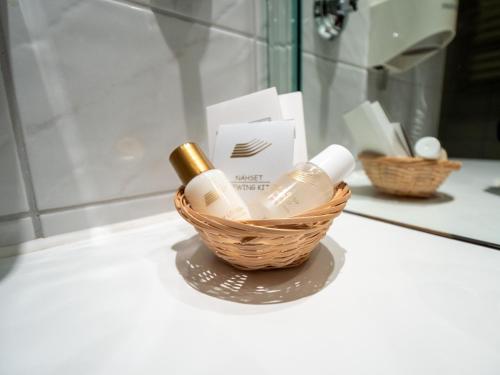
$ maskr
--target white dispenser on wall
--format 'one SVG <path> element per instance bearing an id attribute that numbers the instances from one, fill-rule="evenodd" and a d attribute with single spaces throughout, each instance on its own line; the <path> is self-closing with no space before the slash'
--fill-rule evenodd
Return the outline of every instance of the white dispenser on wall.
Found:
<path id="1" fill-rule="evenodd" d="M 370 0 L 370 40 L 368 58 L 368 64 L 369 68 L 383 67 L 392 72 L 403 72 L 413 67 L 447 46 L 455 35 L 456 23 L 458 8 L 458 0 Z"/>

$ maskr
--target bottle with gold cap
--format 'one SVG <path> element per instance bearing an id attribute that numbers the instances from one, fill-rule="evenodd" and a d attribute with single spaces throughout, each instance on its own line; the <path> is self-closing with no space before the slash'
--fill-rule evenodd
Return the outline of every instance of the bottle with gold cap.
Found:
<path id="1" fill-rule="evenodd" d="M 171 154 L 169 159 L 182 182 L 185 186 L 184 193 L 192 208 L 199 212 L 231 220 L 246 220 L 251 218 L 248 208 L 223 172 L 215 168 L 197 144 L 193 143 L 185 143 L 176 148 Z"/>

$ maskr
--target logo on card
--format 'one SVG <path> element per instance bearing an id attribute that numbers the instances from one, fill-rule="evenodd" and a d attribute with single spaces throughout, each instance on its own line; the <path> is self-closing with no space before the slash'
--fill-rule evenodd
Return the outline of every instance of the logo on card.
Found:
<path id="1" fill-rule="evenodd" d="M 230 158 L 237 158 L 250 157 L 255 155 L 261 152 L 272 145 L 271 143 L 261 140 L 257 139 L 253 139 L 252 141 L 245 143 L 238 143 L 235 145 Z"/>
<path id="2" fill-rule="evenodd" d="M 208 193 L 204 194 L 205 206 L 207 207 L 216 201 L 219 197 L 218 193 L 214 191 L 209 191 Z"/>

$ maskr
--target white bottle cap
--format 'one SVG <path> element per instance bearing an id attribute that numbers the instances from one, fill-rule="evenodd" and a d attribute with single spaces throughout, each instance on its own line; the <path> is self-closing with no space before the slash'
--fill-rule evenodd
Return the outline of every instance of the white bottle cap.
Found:
<path id="1" fill-rule="evenodd" d="M 414 148 L 416 156 L 428 159 L 439 159 L 441 155 L 441 145 L 438 139 L 431 137 L 423 137 L 417 141 Z"/>
<path id="2" fill-rule="evenodd" d="M 335 186 L 336 185 L 348 177 L 355 167 L 355 159 L 349 150 L 343 146 L 334 144 L 329 146 L 310 160 L 310 162 L 323 170 L 330 178 Z"/>

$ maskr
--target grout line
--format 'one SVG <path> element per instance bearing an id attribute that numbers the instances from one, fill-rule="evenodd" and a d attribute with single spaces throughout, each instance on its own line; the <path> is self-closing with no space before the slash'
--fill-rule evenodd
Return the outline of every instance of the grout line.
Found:
<path id="1" fill-rule="evenodd" d="M 168 190 L 157 192 L 142 194 L 131 196 L 111 199 L 86 203 L 67 206 L 54 208 L 44 209 L 39 210 L 39 214 L 46 214 L 62 212 L 77 209 L 89 207 L 102 206 L 109 204 L 125 202 L 136 200 L 144 198 L 157 197 L 170 194 L 174 194 L 178 189 L 174 189 L 172 190 Z"/>
<path id="2" fill-rule="evenodd" d="M 31 218 L 31 213 L 29 212 L 25 212 L 21 213 L 9 214 L 0 216 L 0 223 L 3 222 L 13 221 L 25 218 Z"/>
<path id="3" fill-rule="evenodd" d="M 175 18 L 185 21 L 198 24 L 215 30 L 233 34 L 236 36 L 248 38 L 252 38 L 255 36 L 251 33 L 247 33 L 243 31 L 233 29 L 229 27 L 214 24 L 210 22 L 184 15 L 171 10 L 167 10 L 153 5 L 146 5 L 142 3 L 136 2 L 133 0 L 110 0 L 115 2 L 132 4 L 135 6 L 161 14 Z"/>
<path id="4" fill-rule="evenodd" d="M 7 10 L 5 6 L 1 10 L 2 16 L 0 22 L 0 48 L 3 50 L 0 57 L 0 64 L 4 81 L 10 118 L 16 144 L 16 148 L 21 168 L 22 175 L 25 187 L 26 196 L 29 208 L 29 213 L 31 216 L 35 234 L 36 237 L 43 237 L 41 222 L 38 213 L 33 181 L 27 153 L 25 138 L 23 132 L 20 116 L 20 112 L 19 107 L 15 93 L 15 87 L 10 62 L 10 54 L 9 41 L 7 37 L 8 33 L 8 25 L 4 25 L 6 19 L 8 23 Z"/>
<path id="5" fill-rule="evenodd" d="M 253 27 L 253 38 L 256 39 L 258 35 L 257 15 L 258 2 L 259 1 L 255 1 L 254 0 L 252 9 L 253 15 L 253 23 L 252 21 Z"/>
<path id="6" fill-rule="evenodd" d="M 326 57 L 314 54 L 314 53 L 307 51 L 303 50 L 302 53 L 304 55 L 308 55 L 306 56 L 317 58 L 324 61 L 337 64 L 343 65 L 362 70 L 368 71 L 369 69 L 366 67 L 357 64 L 353 64 L 353 63 L 341 60 L 336 60 Z"/>

